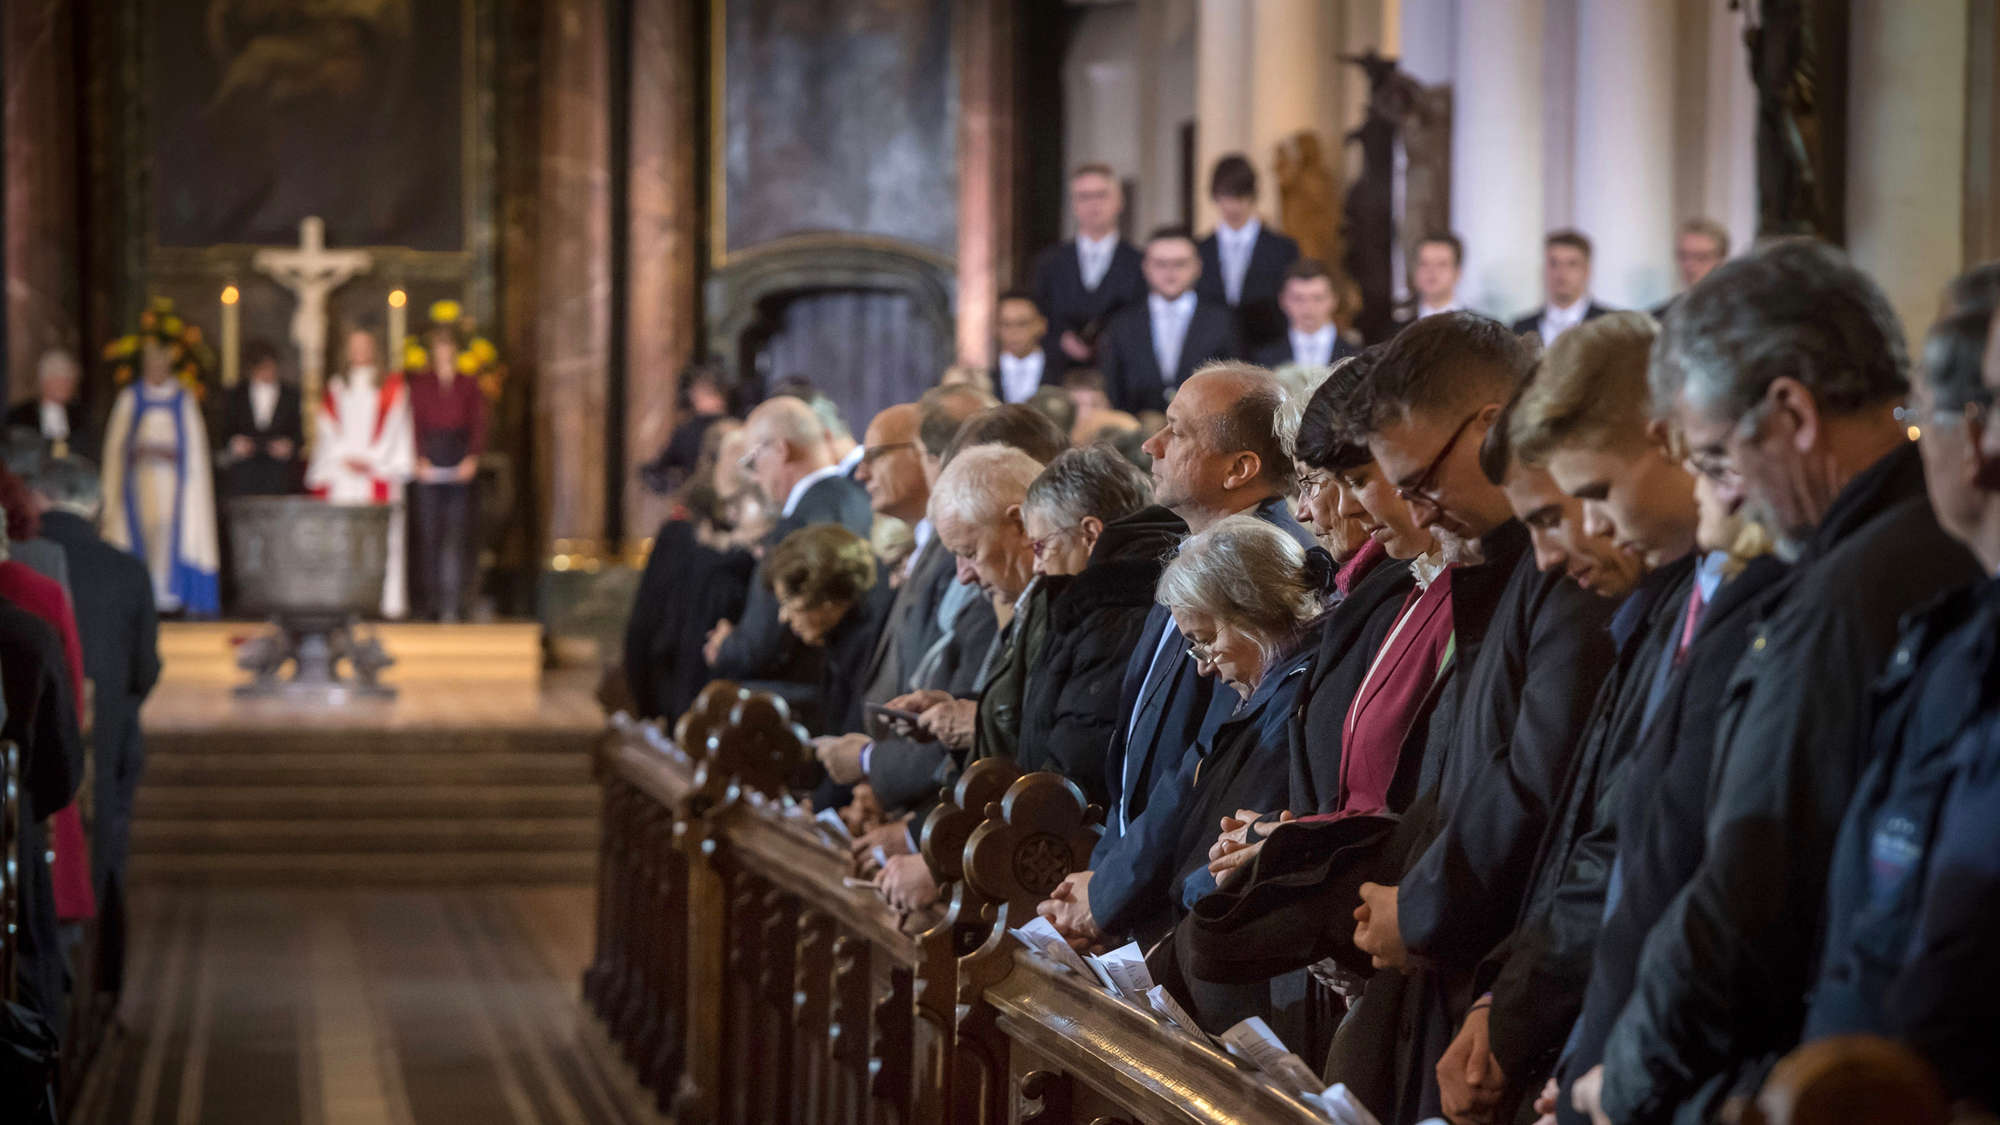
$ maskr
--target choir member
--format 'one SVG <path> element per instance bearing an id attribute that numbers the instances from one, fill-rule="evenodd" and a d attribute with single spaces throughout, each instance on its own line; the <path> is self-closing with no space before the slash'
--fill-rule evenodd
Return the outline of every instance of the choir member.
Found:
<path id="1" fill-rule="evenodd" d="M 1112 318 L 1101 341 L 1099 363 L 1112 406 L 1133 413 L 1162 409 L 1194 372 L 1211 361 L 1231 359 L 1241 354 L 1234 316 L 1225 305 L 1202 298 L 1194 287 L 1202 269 L 1193 239 L 1182 229 L 1168 227 L 1155 231 L 1146 244 L 1143 266 L 1147 292 L 1143 300 L 1131 303 Z"/>
<path id="2" fill-rule="evenodd" d="M 1110 318 L 1125 306 L 1142 298 L 1145 292 L 1140 252 L 1120 237 L 1119 222 L 1124 203 L 1122 188 L 1110 166 L 1099 163 L 1081 164 L 1070 176 L 1069 195 L 1076 237 L 1043 250 L 1031 266 L 1033 302 L 1048 322 L 1044 352 L 1062 368 L 1095 363 L 1100 345 L 1099 337 Z"/>
<path id="3" fill-rule="evenodd" d="M 1281 290 L 1300 253 L 1299 243 L 1266 225 L 1258 213 L 1258 175 L 1248 159 L 1238 152 L 1219 157 L 1211 172 L 1210 197 L 1217 210 L 1218 224 L 1198 245 L 1203 270 L 1196 289 L 1205 300 L 1226 305 L 1236 314 L 1239 340 L 1250 355 L 1283 342 L 1288 310 L 1281 310 Z"/>
<path id="4" fill-rule="evenodd" d="M 1523 334 L 1538 334 L 1545 345 L 1552 344 L 1561 333 L 1585 321 L 1602 315 L 1610 310 L 1597 304 L 1589 295 L 1592 247 L 1588 238 L 1580 232 L 1566 229 L 1550 233 L 1545 240 L 1544 259 L 1544 281 L 1546 300 L 1542 308 L 1515 321 L 1513 331 Z"/>

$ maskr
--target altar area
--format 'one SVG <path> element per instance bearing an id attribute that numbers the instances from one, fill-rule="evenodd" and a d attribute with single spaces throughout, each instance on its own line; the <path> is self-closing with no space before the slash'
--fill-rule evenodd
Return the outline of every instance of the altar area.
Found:
<path id="1" fill-rule="evenodd" d="M 163 622 L 159 642 L 164 675 L 142 712 L 148 755 L 133 827 L 133 881 L 149 886 L 167 883 L 380 886 L 582 884 L 592 879 L 599 799 L 591 777 L 591 751 L 603 728 L 592 667 L 545 668 L 541 626 L 533 622 L 454 625 L 395 623 L 369 627 L 397 662 L 381 677 L 396 698 L 329 705 L 237 697 L 234 688 L 249 678 L 234 662 L 237 647 L 269 626 L 244 622 Z"/>

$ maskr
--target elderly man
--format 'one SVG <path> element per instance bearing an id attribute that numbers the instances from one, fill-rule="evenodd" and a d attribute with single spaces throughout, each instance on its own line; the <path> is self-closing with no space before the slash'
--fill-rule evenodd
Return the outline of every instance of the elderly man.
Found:
<path id="1" fill-rule="evenodd" d="M 1729 682 L 1718 727 L 1702 862 L 1647 940 L 1634 991 L 1605 1044 L 1601 1088 L 1587 1076 L 1576 1091 L 1579 1105 L 1620 1123 L 1708 1119 L 1725 1098 L 1759 1084 L 1772 1058 L 1794 1045 L 1803 1018 L 1834 835 L 1866 753 L 1869 682 L 1889 663 L 1899 617 L 1946 590 L 1975 581 L 1980 567 L 1939 525 L 1925 493 L 1923 465 L 1895 412 L 1909 388 L 1905 347 L 1895 314 L 1875 284 L 1830 246 L 1801 240 L 1779 243 L 1722 266 L 1681 301 L 1654 347 L 1650 377 L 1654 402 L 1684 433 L 1694 463 L 1776 535 L 1793 571 L 1765 597 L 1750 647 Z"/>
<path id="2" fill-rule="evenodd" d="M 91 856 L 100 920 L 98 990 L 115 994 L 121 989 L 125 950 L 125 871 L 133 806 L 145 759 L 139 710 L 160 676 L 156 615 L 150 577 L 142 561 L 103 542 L 96 531 L 101 505 L 101 484 L 95 469 L 75 459 L 59 458 L 44 463 L 32 484 L 43 511 L 41 525 L 44 538 L 60 546 L 67 558 L 86 675 L 93 686 L 94 780 Z"/>
<path id="3" fill-rule="evenodd" d="M 873 520 L 863 488 L 844 477 L 828 444 L 825 426 L 809 405 L 796 398 L 782 395 L 758 406 L 746 420 L 741 465 L 771 503 L 779 506 L 777 522 L 763 544 L 768 550 L 793 531 L 817 523 L 838 523 L 866 538 Z M 740 622 L 722 621 L 713 629 L 704 652 L 713 676 L 745 682 L 771 681 L 794 700 L 811 701 L 819 676 L 811 653 L 779 622 L 777 601 L 762 578 L 761 566 L 750 583 Z"/>
<path id="4" fill-rule="evenodd" d="M 58 456 L 73 454 L 95 458 L 96 451 L 85 412 L 78 400 L 80 370 L 76 358 L 64 350 L 50 350 L 42 355 L 37 365 L 37 394 L 36 399 L 18 404 L 9 410 L 6 420 L 8 428 L 32 429 L 49 442 Z"/>
<path id="5" fill-rule="evenodd" d="M 1092 857 L 1091 870 L 1067 878 L 1041 910 L 1058 928 L 1080 940 L 1146 930 L 1158 933 L 1171 920 L 1165 909 L 1178 827 L 1171 812 L 1151 818 L 1145 814 L 1157 788 L 1170 793 L 1184 758 L 1227 717 L 1235 702 L 1226 694 L 1218 705 L 1213 680 L 1201 675 L 1169 610 L 1155 605 L 1126 666 L 1120 698 L 1120 722 L 1107 753 L 1105 782 L 1110 801 L 1105 833 Z M 1291 515 L 1286 498 L 1292 487 L 1292 463 L 1278 443 L 1273 420 L 1284 398 L 1276 380 L 1260 368 L 1229 361 L 1198 370 L 1168 405 L 1166 426 L 1146 442 L 1156 501 L 1196 532 L 1239 512 L 1254 512 L 1311 550 L 1315 542 Z"/>

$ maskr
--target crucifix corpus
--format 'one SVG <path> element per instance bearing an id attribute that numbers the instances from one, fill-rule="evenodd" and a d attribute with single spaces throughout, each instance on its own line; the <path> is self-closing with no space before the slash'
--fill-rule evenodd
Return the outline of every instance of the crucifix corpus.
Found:
<path id="1" fill-rule="evenodd" d="M 291 321 L 291 340 L 300 352 L 301 398 L 306 434 L 313 434 L 313 421 L 321 400 L 328 331 L 327 295 L 372 266 L 372 255 L 362 250 L 328 250 L 325 245 L 323 220 L 317 216 L 307 216 L 300 224 L 300 246 L 296 249 L 259 248 L 252 256 L 251 266 L 294 292 L 298 303 Z"/>

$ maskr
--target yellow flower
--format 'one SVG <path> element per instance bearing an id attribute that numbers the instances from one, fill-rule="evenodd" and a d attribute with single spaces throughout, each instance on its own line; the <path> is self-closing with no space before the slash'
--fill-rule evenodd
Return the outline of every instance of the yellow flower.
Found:
<path id="1" fill-rule="evenodd" d="M 407 371 L 417 371 L 425 369 L 429 364 L 429 357 L 426 351 L 413 337 L 405 341 L 403 356 L 403 369 Z"/>
<path id="2" fill-rule="evenodd" d="M 104 352 L 105 358 L 110 359 L 129 356 L 138 350 L 140 343 L 138 335 L 125 335 L 107 344 Z"/>
<path id="3" fill-rule="evenodd" d="M 166 335 L 172 337 L 180 336 L 185 325 L 180 318 L 169 314 L 160 321 L 160 329 Z"/>
<path id="4" fill-rule="evenodd" d="M 449 324 L 456 324 L 462 316 L 462 308 L 457 301 L 447 299 L 434 302 L 430 309 L 431 320 L 436 323 Z"/>
<path id="5" fill-rule="evenodd" d="M 151 310 L 160 313 L 170 313 L 174 307 L 174 302 L 170 297 L 162 296 L 154 296 L 150 303 Z"/>
<path id="6" fill-rule="evenodd" d="M 476 374 L 482 365 L 474 355 L 469 352 L 464 352 L 457 355 L 454 366 L 460 374 L 469 375 Z"/>
<path id="7" fill-rule="evenodd" d="M 498 359 L 497 350 L 489 340 L 483 337 L 474 337 L 469 346 L 469 353 L 476 358 L 481 366 L 489 365 Z"/>

